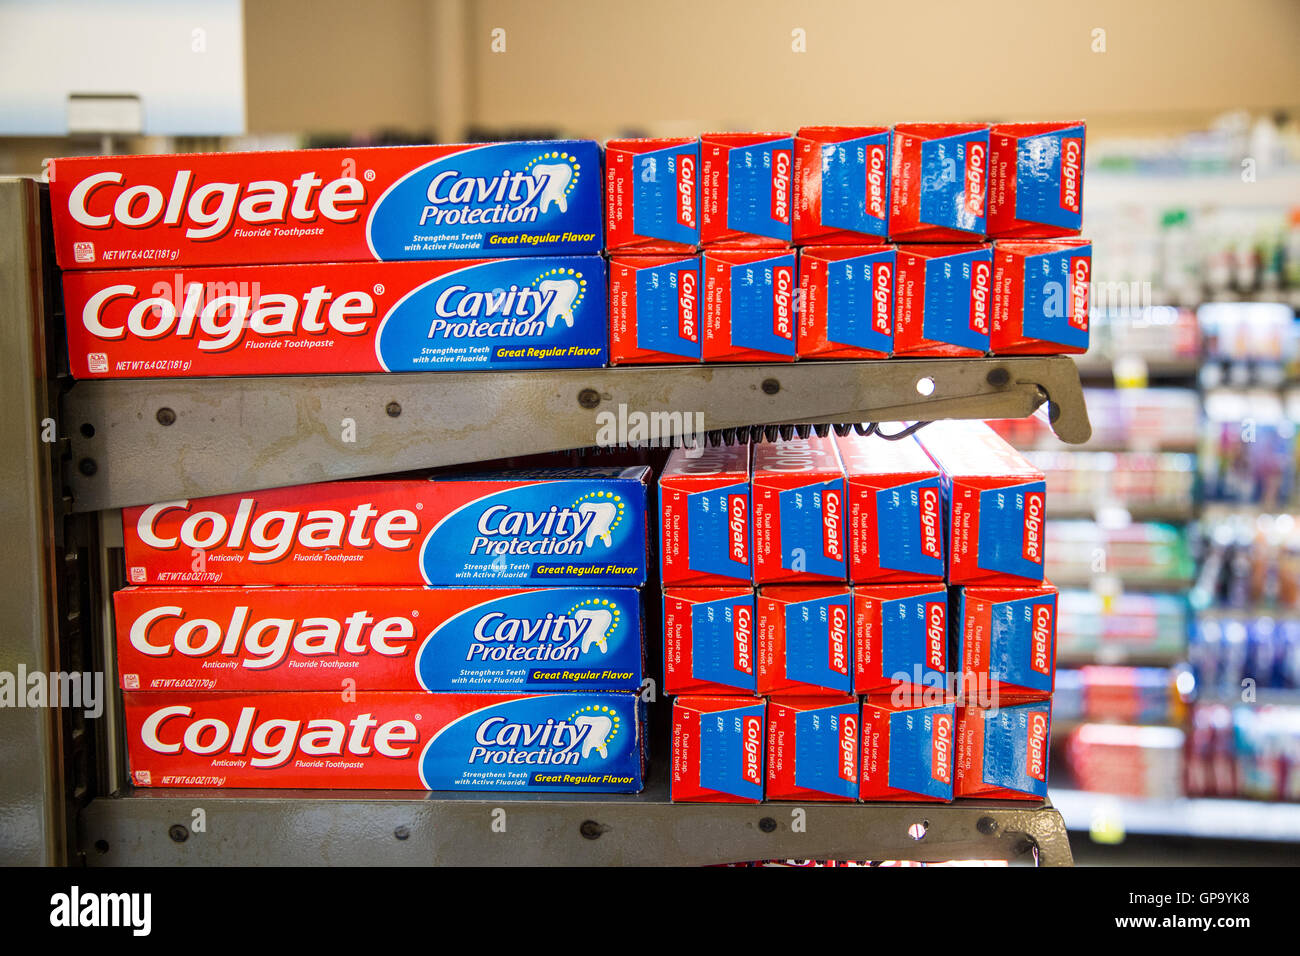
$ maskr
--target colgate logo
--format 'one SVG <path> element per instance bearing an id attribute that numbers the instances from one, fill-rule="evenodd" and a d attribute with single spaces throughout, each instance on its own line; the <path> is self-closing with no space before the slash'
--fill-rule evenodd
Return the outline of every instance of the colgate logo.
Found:
<path id="1" fill-rule="evenodd" d="M 1082 171 L 1082 138 L 1063 138 L 1061 144 L 1061 160 L 1060 207 L 1076 214 L 1080 213 L 1080 187 Z"/>
<path id="2" fill-rule="evenodd" d="M 296 544 L 309 552 L 339 548 L 366 549 L 376 546 L 391 551 L 404 551 L 412 547 L 421 527 L 414 511 L 399 509 L 381 513 L 369 502 L 360 503 L 347 512 L 315 508 L 305 521 L 299 511 L 273 510 L 258 514 L 256 499 L 243 498 L 231 517 L 215 511 L 197 511 L 184 518 L 176 535 L 165 537 L 156 529 L 160 519 L 172 512 L 189 512 L 189 500 L 158 503 L 144 509 L 137 520 L 136 533 L 145 546 L 159 550 L 173 550 L 181 547 L 204 550 L 220 547 L 245 551 L 249 561 L 261 563 L 279 561 Z"/>
<path id="3" fill-rule="evenodd" d="M 749 561 L 747 499 L 745 495 L 735 494 L 728 497 L 730 559 L 735 562 L 746 565 Z"/>
<path id="4" fill-rule="evenodd" d="M 1048 723 L 1046 715 L 1040 712 L 1033 712 L 1029 714 L 1028 728 L 1027 771 L 1030 776 L 1041 782 L 1046 782 L 1046 766 Z"/>
<path id="5" fill-rule="evenodd" d="M 789 266 L 778 266 L 773 268 L 773 327 L 774 335 L 791 341 L 793 334 L 793 305 L 792 301 L 793 281 L 793 268 Z"/>
<path id="6" fill-rule="evenodd" d="M 934 716 L 932 726 L 932 752 L 931 756 L 932 778 L 946 785 L 950 784 L 952 771 L 952 717 L 945 714 Z"/>
<path id="7" fill-rule="evenodd" d="M 822 496 L 823 512 L 823 550 L 825 557 L 833 561 L 843 561 L 843 553 L 841 542 L 842 517 L 841 504 L 841 492 L 837 489 L 825 489 Z"/>
<path id="8" fill-rule="evenodd" d="M 885 189 L 887 172 L 886 151 L 885 144 L 869 146 L 867 152 L 866 195 L 866 211 L 869 216 L 883 220 L 886 216 Z"/>
<path id="9" fill-rule="evenodd" d="M 1089 315 L 1090 257 L 1080 256 L 1070 258 L 1071 292 L 1069 321 L 1071 326 L 1082 331 L 1087 331 L 1089 324 Z"/>
<path id="10" fill-rule="evenodd" d="M 743 770 L 743 777 L 745 781 L 755 785 L 762 785 L 762 718 L 758 716 L 745 716 L 743 723 L 743 751 L 744 755 Z"/>
<path id="11" fill-rule="evenodd" d="M 972 262 L 971 270 L 970 329 L 982 335 L 987 335 L 989 327 L 988 320 L 988 304 L 991 273 L 991 263 L 983 261 Z"/>
<path id="12" fill-rule="evenodd" d="M 696 224 L 695 219 L 695 177 L 696 173 L 694 156 L 690 154 L 682 154 L 677 157 L 678 224 L 686 228 L 694 229 Z"/>
<path id="13" fill-rule="evenodd" d="M 873 264 L 872 282 L 873 292 L 873 328 L 878 333 L 888 335 L 892 329 L 893 309 L 892 301 L 893 295 L 893 271 L 891 263 L 884 261 Z"/>
<path id="14" fill-rule="evenodd" d="M 678 272 L 679 304 L 679 336 L 693 343 L 698 342 L 697 299 L 697 273 L 692 268 Z"/>
<path id="15" fill-rule="evenodd" d="M 736 672 L 753 675 L 752 608 L 747 605 L 734 605 L 733 610 L 733 634 L 734 656 L 733 665 Z"/>
<path id="16" fill-rule="evenodd" d="M 986 148 L 983 143 L 973 142 L 968 143 L 965 172 L 965 211 L 976 218 L 984 216 L 985 190 L 986 186 L 985 177 Z"/>
<path id="17" fill-rule="evenodd" d="M 857 761 L 858 717 L 853 714 L 845 714 L 840 717 L 840 751 L 839 774 L 841 779 L 848 781 L 853 781 L 857 779 L 856 765 Z"/>
<path id="18" fill-rule="evenodd" d="M 1025 534 L 1022 555 L 1025 560 L 1039 564 L 1043 564 L 1042 531 L 1045 507 L 1044 494 L 1037 492 L 1032 492 L 1025 495 Z"/>
<path id="19" fill-rule="evenodd" d="M 925 487 L 920 490 L 920 507 L 919 512 L 921 531 L 921 543 L 922 553 L 931 558 L 942 559 L 939 530 L 939 490 L 932 487 Z"/>
<path id="20" fill-rule="evenodd" d="M 330 718 L 316 718 L 306 721 L 276 718 L 259 718 L 258 708 L 250 706 L 241 708 L 234 726 L 217 717 L 195 718 L 195 709 L 187 705 L 173 705 L 158 709 L 148 716 L 141 725 L 141 742 L 151 751 L 161 754 L 177 754 L 183 751 L 203 756 L 225 753 L 236 755 L 251 753 L 249 766 L 260 769 L 270 769 L 285 765 L 298 753 L 311 757 L 342 756 L 366 757 L 376 754 L 391 759 L 404 759 L 412 756 L 412 746 L 420 737 L 412 721 L 397 719 L 381 723 L 369 713 L 359 714 L 347 721 Z"/>
<path id="21" fill-rule="evenodd" d="M 1032 629 L 1032 668 L 1045 676 L 1049 675 L 1051 670 L 1051 650 L 1053 626 L 1053 611 L 1050 605 L 1034 605 Z"/>
<path id="22" fill-rule="evenodd" d="M 927 666 L 931 669 L 942 672 L 946 670 L 945 638 L 946 634 L 946 602 L 926 602 L 926 627 Z"/>
<path id="23" fill-rule="evenodd" d="M 836 604 L 830 606 L 828 636 L 829 652 L 828 657 L 830 669 L 835 672 L 844 675 L 848 674 L 848 609 L 843 605 Z"/>
<path id="24" fill-rule="evenodd" d="M 790 201 L 789 197 L 791 178 L 792 150 L 772 150 L 771 198 L 771 218 L 784 224 L 790 224 Z"/>
<path id="25" fill-rule="evenodd" d="M 114 171 L 99 172 L 83 179 L 69 193 L 68 210 L 74 220 L 87 228 L 110 229 L 115 223 L 138 230 L 160 224 L 171 227 L 185 226 L 186 238 L 207 242 L 225 235 L 236 219 L 253 226 L 294 220 L 309 223 L 322 217 L 337 224 L 356 220 L 368 198 L 363 182 L 350 176 L 324 181 L 312 171 L 303 172 L 287 185 L 281 181 L 260 181 L 248 184 L 217 182 L 204 184 L 192 189 L 193 171 L 179 169 L 166 196 L 159 187 L 146 183 L 125 187 L 125 173 Z"/>

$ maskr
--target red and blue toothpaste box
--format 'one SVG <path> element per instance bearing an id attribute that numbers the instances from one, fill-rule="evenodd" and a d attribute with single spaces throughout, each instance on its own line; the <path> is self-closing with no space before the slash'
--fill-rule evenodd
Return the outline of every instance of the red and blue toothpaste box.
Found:
<path id="1" fill-rule="evenodd" d="M 1087 240 L 1063 239 L 1030 241 L 1001 241 L 994 244 L 992 323 L 990 333 L 990 348 L 996 354 L 1036 354 L 1085 353 L 1089 346 L 1089 298 L 1091 275 L 1092 244 Z"/>
<path id="2" fill-rule="evenodd" d="M 843 585 L 780 585 L 761 588 L 755 599 L 758 645 L 757 692 L 761 695 L 796 695 L 809 696 L 848 695 L 853 692 L 853 604 L 851 592 Z"/>
<path id="3" fill-rule="evenodd" d="M 609 340 L 611 365 L 701 362 L 703 341 L 700 260 L 698 256 L 616 256 L 609 259 Z"/>
<path id="4" fill-rule="evenodd" d="M 1045 476 L 983 422 L 938 421 L 918 431 L 917 438 L 942 472 L 949 583 L 1014 587 L 1039 585 L 1044 577 Z"/>
<path id="5" fill-rule="evenodd" d="M 893 344 L 894 355 L 978 357 L 989 352 L 993 290 L 993 251 L 990 245 L 937 244 L 897 247 L 896 316 Z"/>
<path id="6" fill-rule="evenodd" d="M 887 694 L 901 687 L 912 693 L 912 688 L 947 687 L 948 661 L 948 594 L 945 584 L 939 583 L 860 585 L 853 589 L 854 623 L 853 633 L 854 659 L 854 694 Z"/>
<path id="7" fill-rule="evenodd" d="M 888 358 L 892 352 L 895 303 L 896 253 L 892 246 L 843 246 L 804 247 L 799 254 L 799 283 L 801 299 L 798 321 L 797 353 L 800 358 L 853 359 Z"/>
<path id="8" fill-rule="evenodd" d="M 998 124 L 992 127 L 989 138 L 990 162 L 988 204 L 988 235 L 995 238 L 1052 238 L 1079 234 L 1082 223 L 1082 198 L 1086 129 L 1083 121 Z"/>
<path id="9" fill-rule="evenodd" d="M 1053 585 L 1031 588 L 954 587 L 953 612 L 956 619 L 955 638 L 955 670 L 967 681 L 986 686 L 990 693 L 1024 699 L 1049 697 L 1054 689 L 1057 608 L 1057 591 Z"/>
<path id="10" fill-rule="evenodd" d="M 795 697 L 769 700 L 767 712 L 766 799 L 777 800 L 856 801 L 859 793 L 859 740 L 860 706 L 854 698 Z"/>
<path id="11" fill-rule="evenodd" d="M 644 670 L 640 592 L 629 588 L 496 589 L 388 587 L 285 587 L 128 587 L 114 593 L 119 675 L 124 690 L 306 691 L 339 689 L 346 678 L 358 690 L 453 692 L 637 691 Z"/>
<path id="12" fill-rule="evenodd" d="M 747 443 L 691 449 L 677 448 L 670 455 L 659 477 L 661 584 L 666 587 L 689 585 L 693 586 L 748 585 L 753 577 L 749 447 Z"/>
<path id="13" fill-rule="evenodd" d="M 795 217 L 793 227 L 793 240 L 796 244 L 831 243 L 865 244 L 881 241 L 888 235 L 891 129 L 883 126 L 853 127 L 811 126 L 800 128 L 795 137 Z"/>
<path id="14" fill-rule="evenodd" d="M 691 253 L 700 241 L 699 194 L 700 143 L 694 138 L 609 140 L 605 146 L 605 172 L 606 248 L 608 252 Z"/>
<path id="15" fill-rule="evenodd" d="M 600 146 L 592 141 L 567 140 L 464 145 L 414 146 L 52 159 L 48 168 L 57 263 L 64 269 L 395 260 L 460 259 L 487 256 L 599 254 L 602 247 L 603 213 Z"/>
<path id="16" fill-rule="evenodd" d="M 646 466 L 498 472 L 419 478 L 330 482 L 195 499 L 185 499 L 123 509 L 123 528 L 128 584 L 234 584 L 503 586 L 597 585 L 638 587 L 645 582 L 647 561 Z"/>
<path id="17" fill-rule="evenodd" d="M 700 243 L 705 246 L 783 246 L 791 243 L 794 213 L 794 137 L 789 133 L 709 133 L 700 138 L 701 177 L 700 182 Z"/>
<path id="18" fill-rule="evenodd" d="M 644 762 L 644 704 L 636 694 L 584 694 L 504 695 L 359 691 L 346 697 L 337 690 L 287 693 L 128 692 L 124 696 L 132 783 L 141 786 L 189 786 L 257 788 L 640 792 Z"/>
<path id="19" fill-rule="evenodd" d="M 760 803 L 763 799 L 765 776 L 764 763 L 766 702 L 752 698 L 683 696 L 674 700 L 672 722 L 672 764 L 671 801 L 678 802 Z"/>
<path id="20" fill-rule="evenodd" d="M 844 470 L 833 438 L 814 436 L 754 444 L 751 484 L 754 520 L 754 580 L 757 585 L 847 580 L 846 504 Z"/>
<path id="21" fill-rule="evenodd" d="M 132 271 L 66 272 L 63 279 L 70 368 L 75 378 L 165 377 L 445 370 L 601 367 L 605 362 L 607 339 L 605 264 L 599 256 L 454 260 L 439 262 L 370 262 Z"/>
<path id="22" fill-rule="evenodd" d="M 897 124 L 893 129 L 889 238 L 902 242 L 961 242 L 981 239 L 987 234 L 987 205 L 990 133 L 989 127 L 978 124 Z"/>
<path id="23" fill-rule="evenodd" d="M 746 250 L 718 249 L 705 252 L 702 265 L 705 285 L 703 359 L 707 362 L 762 361 L 794 361 L 796 354 L 797 317 L 795 305 L 796 275 L 796 257 L 793 250 Z"/>
<path id="24" fill-rule="evenodd" d="M 948 802 L 954 798 L 954 751 L 957 721 L 955 704 L 947 702 L 929 706 L 900 706 L 886 699 L 866 698 L 862 703 L 861 722 L 860 798 L 864 800 L 927 801 Z"/>
<path id="25" fill-rule="evenodd" d="M 955 796 L 994 799 L 1016 799 L 1041 800 L 1046 798 L 1050 744 L 1050 700 L 1016 703 L 1005 703 L 996 708 L 964 707 L 959 710 L 955 773 Z"/>
<path id="26" fill-rule="evenodd" d="M 854 583 L 941 581 L 945 573 L 942 518 L 942 493 L 939 469 L 912 435 L 892 441 L 877 434 L 866 436 L 855 434 L 836 437 L 835 441 L 844 466 L 848 504 L 849 580 Z"/>
<path id="27" fill-rule="evenodd" d="M 668 588 L 663 591 L 664 691 L 668 695 L 681 694 L 757 694 L 757 649 L 755 633 L 754 592 L 749 588 Z"/>

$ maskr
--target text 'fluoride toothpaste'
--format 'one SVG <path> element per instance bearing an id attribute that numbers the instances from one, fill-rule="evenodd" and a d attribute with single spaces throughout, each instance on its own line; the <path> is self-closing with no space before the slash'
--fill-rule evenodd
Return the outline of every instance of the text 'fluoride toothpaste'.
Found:
<path id="1" fill-rule="evenodd" d="M 988 205 L 988 234 L 994 238 L 1050 238 L 1077 235 L 1081 228 L 1086 129 L 1083 121 L 1059 123 L 1048 122 L 999 124 L 992 127 L 989 140 L 990 158 Z"/>
<path id="2" fill-rule="evenodd" d="M 854 692 L 858 694 L 888 694 L 901 687 L 910 694 L 917 688 L 946 688 L 949 665 L 948 635 L 949 625 L 948 592 L 943 582 L 932 583 L 859 585 L 853 589 L 854 624 L 853 643 L 855 657 Z"/>
<path id="3" fill-rule="evenodd" d="M 760 803 L 764 797 L 765 771 L 765 732 L 766 702 L 752 698 L 702 697 L 684 696 L 674 700 L 672 723 L 672 766 L 671 799 L 675 802 L 705 802 Z"/>
<path id="4" fill-rule="evenodd" d="M 751 583 L 753 574 L 752 549 L 752 517 L 748 443 L 673 450 L 659 477 L 661 583 L 665 586 L 720 586 Z"/>
<path id="5" fill-rule="evenodd" d="M 863 800 L 950 801 L 954 798 L 954 751 L 957 733 L 956 706 L 950 702 L 928 707 L 898 706 L 885 699 L 869 698 L 863 701 L 860 733 L 862 741 L 860 795 Z"/>
<path id="6" fill-rule="evenodd" d="M 1030 241 L 1000 241 L 994 245 L 992 317 L 990 344 L 995 354 L 1050 354 L 1087 352 L 1089 344 L 1089 302 L 1092 250 L 1091 242 L 1075 239 Z"/>
<path id="7" fill-rule="evenodd" d="M 893 350 L 897 270 L 895 249 L 891 246 L 859 246 L 844 245 L 806 247 L 799 251 L 799 284 L 801 299 L 799 314 L 797 351 L 799 358 L 862 359 L 888 358 Z"/>
<path id="8" fill-rule="evenodd" d="M 321 262 L 455 259 L 494 256 L 597 254 L 603 245 L 600 147 L 591 140 L 484 144 L 55 159 L 50 162 L 49 177 L 57 262 L 64 269 Z"/>
<path id="9" fill-rule="evenodd" d="M 977 124 L 933 124 L 898 124 L 893 129 L 889 233 L 891 239 L 901 242 L 952 242 L 977 241 L 985 236 L 987 229 L 987 203 L 989 164 L 989 127 Z"/>
<path id="10" fill-rule="evenodd" d="M 993 253 L 990 245 L 936 244 L 897 247 L 896 309 L 893 348 L 897 356 L 980 357 L 989 351 L 993 304 Z"/>
<path id="11" fill-rule="evenodd" d="M 700 243 L 704 246 L 751 247 L 783 246 L 791 243 L 795 200 L 794 139 L 790 133 L 709 133 L 700 138 L 701 177 L 700 182 L 701 208 Z"/>
<path id="12" fill-rule="evenodd" d="M 1022 698 L 1045 698 L 1052 693 L 1054 686 L 1057 606 L 1057 589 L 1048 583 L 1040 587 L 1014 588 L 963 587 L 954 589 L 956 671 L 967 677 L 985 681 L 994 693 Z"/>
<path id="13" fill-rule="evenodd" d="M 949 583 L 1011 587 L 1040 585 L 1044 576 L 1045 476 L 983 422 L 938 421 L 917 432 L 918 441 L 941 470 L 944 496 Z"/>
<path id="14" fill-rule="evenodd" d="M 768 700 L 767 716 L 766 799 L 777 800 L 856 801 L 859 793 L 859 728 L 861 716 L 858 702 L 852 698 L 795 697 Z"/>
<path id="15" fill-rule="evenodd" d="M 1051 700 L 1018 703 L 1003 702 L 996 710 L 968 706 L 959 709 L 955 775 L 955 795 L 959 797 L 1041 800 L 1046 798 L 1049 766 Z"/>
<path id="16" fill-rule="evenodd" d="M 642 790 L 644 705 L 632 694 L 586 694 L 514 695 L 357 692 L 353 701 L 333 691 L 289 693 L 125 693 L 124 699 L 132 782 L 139 786 L 189 786 L 263 788 L 633 792 Z"/>
<path id="17" fill-rule="evenodd" d="M 884 126 L 862 127 L 811 126 L 800 128 L 795 139 L 795 216 L 792 239 L 796 244 L 831 243 L 867 244 L 882 241 L 888 234 L 891 168 L 890 164 L 891 130 Z"/>
<path id="18" fill-rule="evenodd" d="M 724 695 L 755 694 L 757 686 L 757 653 L 754 592 L 748 587 L 715 588 L 666 588 L 663 593 L 662 618 L 663 625 L 664 689 L 665 694 L 720 694 Z"/>
<path id="19" fill-rule="evenodd" d="M 703 296 L 700 257 L 613 255 L 609 262 L 609 340 L 611 365 L 699 362 L 702 357 Z"/>
<path id="20" fill-rule="evenodd" d="M 700 240 L 699 196 L 700 166 L 700 144 L 693 138 L 611 140 L 606 145 L 606 247 L 609 252 L 672 253 L 692 253 Z"/>
<path id="21" fill-rule="evenodd" d="M 129 587 L 114 594 L 119 674 L 123 690 L 337 691 L 347 679 L 356 690 L 455 692 L 634 691 L 640 689 L 644 664 L 639 592 L 630 589 L 580 587 L 525 590 L 429 589 L 409 587 L 285 587 Z"/>
<path id="22" fill-rule="evenodd" d="M 342 373 L 346 372 L 601 367 L 606 357 L 606 289 L 604 260 L 593 256 L 467 260 L 432 263 L 345 263 L 208 268 L 176 270 L 65 272 L 64 289 L 70 365 L 75 378 Z"/>
<path id="23" fill-rule="evenodd" d="M 818 696 L 851 694 L 853 687 L 853 614 L 852 595 L 844 585 L 776 585 L 762 588 L 755 597 L 758 641 L 758 694 L 763 695 L 789 695 Z"/>
<path id="24" fill-rule="evenodd" d="M 332 482 L 124 508 L 123 521 L 128 583 L 137 584 L 185 584 L 420 585 L 455 586 L 604 585 L 637 587 L 645 582 L 647 557 L 646 502 L 647 467 L 521 471 L 418 478 Z"/>
<path id="25" fill-rule="evenodd" d="M 847 580 L 847 507 L 843 467 L 832 438 L 812 436 L 808 438 L 757 443 L 754 448 L 751 482 L 754 514 L 754 554 L 755 582 L 761 585 L 780 583 L 804 583 Z"/>
<path id="26" fill-rule="evenodd" d="M 797 315 L 796 310 L 797 269 L 794 250 L 750 250 L 716 249 L 705 253 L 701 260 L 704 283 L 704 334 L 702 353 L 705 362 L 793 361 L 796 354 Z"/>

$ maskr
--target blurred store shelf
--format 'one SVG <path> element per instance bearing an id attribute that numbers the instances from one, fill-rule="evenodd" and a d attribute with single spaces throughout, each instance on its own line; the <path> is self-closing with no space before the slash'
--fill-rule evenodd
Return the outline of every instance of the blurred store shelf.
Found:
<path id="1" fill-rule="evenodd" d="M 1203 798 L 1157 799 L 1125 797 L 1107 794 L 1053 788 L 1051 795 L 1053 803 L 1064 817 L 1067 828 L 1073 831 L 1092 832 L 1104 838 L 1108 834 L 1121 837 L 1126 833 L 1152 835 L 1256 841 L 1300 842 L 1300 804 L 1272 804 L 1252 801 Z"/>

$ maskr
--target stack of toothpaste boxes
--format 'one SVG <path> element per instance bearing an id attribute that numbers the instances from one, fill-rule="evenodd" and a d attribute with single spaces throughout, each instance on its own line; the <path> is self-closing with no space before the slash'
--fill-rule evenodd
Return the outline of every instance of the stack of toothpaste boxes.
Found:
<path id="1" fill-rule="evenodd" d="M 610 276 L 610 363 L 791 362 L 797 359 L 872 359 L 893 357 L 1082 353 L 1087 350 L 1091 243 L 1080 238 L 1085 127 L 1081 121 L 1007 124 L 902 124 L 891 127 L 803 127 L 796 133 L 717 133 L 694 138 L 610 141 L 606 153 L 606 229 Z"/>
<path id="2" fill-rule="evenodd" d="M 117 646 L 132 778 L 136 785 L 632 792 L 642 789 L 644 732 L 641 600 L 647 560 L 647 469 L 604 468 L 332 482 L 128 508 L 123 513 L 127 587 L 115 595 Z M 57 255 L 64 277 L 71 368 L 77 378 L 601 366 L 607 352 L 599 148 L 591 141 L 53 161 L 50 175 Z"/>
<path id="3" fill-rule="evenodd" d="M 948 801 L 962 797 L 1040 800 L 1046 796 L 1050 708 L 1054 669 L 1056 592 L 1043 576 L 1044 478 L 982 422 L 939 422 L 898 440 L 853 434 L 674 452 L 659 482 L 665 692 L 673 695 L 671 796 L 678 801 L 722 802 L 895 800 Z"/>

